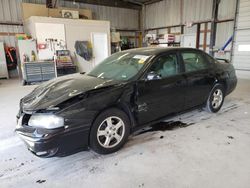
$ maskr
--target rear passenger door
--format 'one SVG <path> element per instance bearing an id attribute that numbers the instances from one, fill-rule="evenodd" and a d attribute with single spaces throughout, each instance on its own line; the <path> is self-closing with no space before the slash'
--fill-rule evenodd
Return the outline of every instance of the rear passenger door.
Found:
<path id="1" fill-rule="evenodd" d="M 185 98 L 185 106 L 187 109 L 203 104 L 207 99 L 209 93 L 214 82 L 213 74 L 211 72 L 211 67 L 212 65 L 208 62 L 203 53 L 197 50 L 187 50 L 183 51 L 180 51 L 180 56 L 181 56 L 184 67 L 184 74 L 187 79 L 186 93 Z"/>

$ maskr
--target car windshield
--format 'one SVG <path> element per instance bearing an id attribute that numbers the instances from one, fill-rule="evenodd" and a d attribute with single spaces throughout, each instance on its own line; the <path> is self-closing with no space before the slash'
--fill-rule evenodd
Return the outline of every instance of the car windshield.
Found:
<path id="1" fill-rule="evenodd" d="M 143 67 L 144 63 L 150 56 L 138 54 L 127 52 L 119 52 L 112 55 L 106 59 L 97 66 L 90 72 L 89 71 L 88 75 L 104 79 L 120 80 L 124 80 L 124 81 L 128 80 L 137 74 L 142 67 Z"/>

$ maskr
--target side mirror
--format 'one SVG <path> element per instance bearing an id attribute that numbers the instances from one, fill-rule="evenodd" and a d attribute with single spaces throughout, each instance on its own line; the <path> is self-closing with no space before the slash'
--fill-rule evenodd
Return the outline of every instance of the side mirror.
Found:
<path id="1" fill-rule="evenodd" d="M 153 71 L 148 73 L 147 72 L 146 80 L 154 80 L 161 79 L 161 76 L 155 72 Z"/>

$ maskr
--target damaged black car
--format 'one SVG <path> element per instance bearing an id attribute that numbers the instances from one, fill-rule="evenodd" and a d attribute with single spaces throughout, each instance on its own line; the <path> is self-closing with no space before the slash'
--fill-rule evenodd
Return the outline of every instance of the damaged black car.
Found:
<path id="1" fill-rule="evenodd" d="M 125 143 L 131 133 L 145 126 L 152 125 L 168 117 L 190 109 L 203 107 L 210 112 L 218 112 L 223 104 L 224 98 L 236 88 L 237 80 L 233 66 L 229 63 L 220 62 L 202 51 L 189 48 L 140 48 L 116 53 L 103 61 L 90 72 L 85 74 L 81 73 L 60 77 L 44 83 L 37 87 L 29 94 L 20 100 L 20 109 L 17 116 L 18 120 L 16 131 L 24 141 L 31 152 L 38 156 L 43 157 L 57 156 L 80 149 L 91 149 L 100 154 L 107 154 L 119 150 Z"/>

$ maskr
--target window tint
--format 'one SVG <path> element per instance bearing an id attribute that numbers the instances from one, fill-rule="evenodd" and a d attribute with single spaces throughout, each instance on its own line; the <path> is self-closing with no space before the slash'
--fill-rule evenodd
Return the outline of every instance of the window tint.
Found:
<path id="1" fill-rule="evenodd" d="M 197 52 L 181 52 L 182 57 L 184 62 L 185 68 L 185 70 L 186 72 L 190 72 L 200 70 L 207 68 L 207 66 L 208 66 L 206 61 L 202 55 L 203 54 L 201 54 Z"/>
<path id="2" fill-rule="evenodd" d="M 163 78 L 178 74 L 178 64 L 176 55 L 172 54 L 168 54 L 170 55 L 164 55 L 158 58 L 154 63 L 150 69 L 149 72 L 154 72 L 158 74 L 161 78 Z"/>

